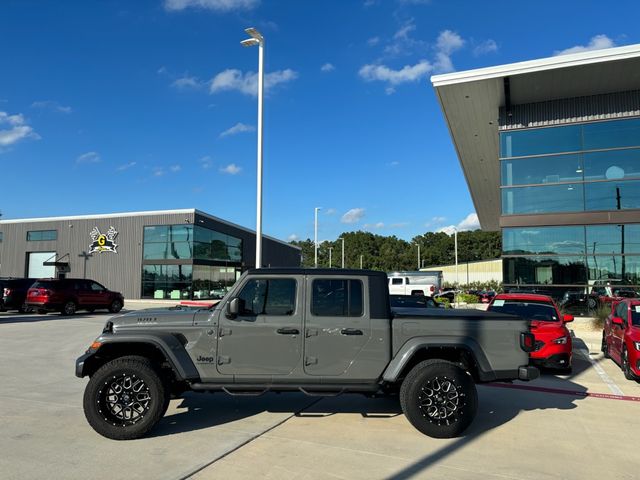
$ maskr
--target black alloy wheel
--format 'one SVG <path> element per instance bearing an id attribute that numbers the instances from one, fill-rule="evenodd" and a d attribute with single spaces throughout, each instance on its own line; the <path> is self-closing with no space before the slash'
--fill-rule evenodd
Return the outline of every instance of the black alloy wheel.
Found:
<path id="1" fill-rule="evenodd" d="M 624 375 L 626 379 L 630 380 L 634 380 L 636 378 L 631 370 L 629 363 L 627 348 L 624 348 L 622 353 L 621 366 Z"/>
<path id="2" fill-rule="evenodd" d="M 71 300 L 65 302 L 62 308 L 61 313 L 64 315 L 68 315 L 70 316 L 75 314 L 76 312 L 77 306 L 75 302 Z"/>
<path id="3" fill-rule="evenodd" d="M 460 435 L 471 423 L 475 417 L 477 410 L 477 391 L 471 375 L 454 363 L 442 360 L 428 360 L 420 363 L 411 370 L 403 382 L 400 391 L 400 399 L 402 408 L 407 418 L 413 426 L 426 435 L 436 438 L 451 438 Z"/>
<path id="4" fill-rule="evenodd" d="M 164 414 L 168 406 L 169 395 L 165 385 L 153 364 L 145 357 L 129 356 L 115 359 L 107 363 L 95 372 L 86 387 L 84 397 L 84 410 L 87 420 L 97 433 L 111 439 L 124 440 L 139 438 L 148 433 L 157 423 Z"/>

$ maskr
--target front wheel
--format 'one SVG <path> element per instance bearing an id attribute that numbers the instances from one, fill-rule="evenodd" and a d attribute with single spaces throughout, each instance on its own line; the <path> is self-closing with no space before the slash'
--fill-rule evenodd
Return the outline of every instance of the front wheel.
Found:
<path id="1" fill-rule="evenodd" d="M 609 358 L 608 347 L 606 340 L 606 336 L 604 332 L 603 332 L 601 348 L 601 352 L 603 353 L 604 358 Z"/>
<path id="2" fill-rule="evenodd" d="M 121 300 L 117 299 L 116 299 L 111 302 L 111 303 L 109 307 L 109 312 L 112 313 L 117 313 L 123 308 L 123 304 Z"/>
<path id="3" fill-rule="evenodd" d="M 85 390 L 83 406 L 86 418 L 96 432 L 105 437 L 116 440 L 127 440 L 143 437 L 154 427 L 164 414 L 168 405 L 168 392 L 162 379 L 149 360 L 143 357 L 129 356 L 117 358 L 103 365 L 91 378 Z"/>
<path id="4" fill-rule="evenodd" d="M 477 391 L 473 379 L 465 370 L 450 362 L 442 360 L 426 360 L 415 366 L 409 373 L 401 385 L 400 394 L 400 401 L 403 412 L 411 424 L 417 429 L 428 436 L 436 438 L 450 438 L 458 436 L 472 423 L 477 411 Z"/>
<path id="5" fill-rule="evenodd" d="M 626 379 L 630 380 L 634 380 L 636 378 L 635 377 L 630 367 L 628 357 L 628 353 L 625 347 L 622 353 L 622 355 L 621 368 Z"/>

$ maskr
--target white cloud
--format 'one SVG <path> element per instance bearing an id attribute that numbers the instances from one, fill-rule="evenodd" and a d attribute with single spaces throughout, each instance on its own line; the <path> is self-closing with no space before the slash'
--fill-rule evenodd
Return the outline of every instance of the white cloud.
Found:
<path id="1" fill-rule="evenodd" d="M 365 209 L 361 208 L 353 208 L 346 212 L 341 218 L 341 222 L 347 224 L 351 224 L 356 223 L 364 217 L 365 213 Z"/>
<path id="2" fill-rule="evenodd" d="M 98 153 L 94 151 L 90 151 L 80 155 L 76 158 L 76 163 L 80 164 L 97 163 L 101 162 L 101 158 L 99 154 Z"/>
<path id="3" fill-rule="evenodd" d="M 433 66 L 426 60 L 422 60 L 414 65 L 407 65 L 399 70 L 394 70 L 384 65 L 364 65 L 359 71 L 360 77 L 369 82 L 376 81 L 385 81 L 395 86 L 404 83 L 417 81 L 426 76 L 433 70 Z"/>
<path id="4" fill-rule="evenodd" d="M 478 56 L 498 51 L 498 46 L 496 42 L 491 39 L 487 39 L 476 46 L 473 51 L 474 56 Z"/>
<path id="5" fill-rule="evenodd" d="M 372 37 L 367 40 L 367 45 L 372 47 L 377 45 L 380 41 L 380 37 L 376 36 L 374 37 Z"/>
<path id="6" fill-rule="evenodd" d="M 326 216 L 327 215 L 333 215 L 337 212 L 336 211 L 334 208 L 330 208 L 325 211 Z"/>
<path id="7" fill-rule="evenodd" d="M 256 130 L 254 126 L 245 124 L 239 122 L 235 125 L 219 134 L 219 137 L 222 138 L 227 136 L 234 135 L 245 132 L 253 132 Z"/>
<path id="8" fill-rule="evenodd" d="M 436 232 L 443 232 L 452 235 L 457 228 L 457 232 L 465 231 L 476 230 L 480 228 L 480 224 L 476 213 L 471 213 L 457 225 L 451 225 L 439 228 Z"/>
<path id="9" fill-rule="evenodd" d="M 223 91 L 235 90 L 247 95 L 256 96 L 258 87 L 258 73 L 250 72 L 243 73 L 239 70 L 235 69 L 228 69 L 219 73 L 211 80 L 210 87 L 210 93 L 217 93 Z M 298 73 L 290 69 L 286 69 L 265 74 L 264 79 L 264 87 L 266 94 L 278 85 L 292 81 L 298 77 Z"/>
<path id="10" fill-rule="evenodd" d="M 72 112 L 72 108 L 69 106 L 62 106 L 59 102 L 51 100 L 45 100 L 43 101 L 36 101 L 31 104 L 31 108 L 48 109 L 56 112 L 68 114 Z"/>
<path id="11" fill-rule="evenodd" d="M 211 157 L 207 155 L 200 158 L 198 161 L 203 169 L 208 169 L 212 167 L 213 163 Z"/>
<path id="12" fill-rule="evenodd" d="M 445 222 L 446 221 L 446 217 L 442 216 L 436 216 L 431 218 L 431 223 L 436 224 L 440 224 Z"/>
<path id="13" fill-rule="evenodd" d="M 400 162 L 398 161 L 393 161 L 389 163 L 386 165 L 393 167 L 400 165 Z"/>
<path id="14" fill-rule="evenodd" d="M 169 170 L 174 173 L 181 171 L 181 165 L 177 164 L 169 167 Z"/>
<path id="15" fill-rule="evenodd" d="M 394 34 L 393 38 L 396 40 L 409 40 L 409 34 L 413 31 L 415 31 L 416 27 L 412 20 L 407 22 Z"/>
<path id="16" fill-rule="evenodd" d="M 172 82 L 171 86 L 180 90 L 197 89 L 203 88 L 206 84 L 199 79 L 200 78 L 193 76 L 185 75 L 182 77 L 178 78 Z"/>
<path id="17" fill-rule="evenodd" d="M 592 37 L 587 45 L 579 45 L 563 50 L 554 52 L 554 56 L 560 55 L 564 55 L 578 53 L 587 51 L 596 50 L 615 47 L 615 42 L 606 35 L 600 34 Z"/>
<path id="18" fill-rule="evenodd" d="M 189 8 L 205 9 L 215 11 L 224 12 L 236 10 L 249 10 L 258 6 L 261 0 L 165 0 L 164 5 L 165 9 L 169 11 L 180 11 Z"/>
<path id="19" fill-rule="evenodd" d="M 374 224 L 364 224 L 364 228 L 369 229 L 381 229 L 385 227 L 385 224 L 382 222 L 378 222 Z"/>
<path id="20" fill-rule="evenodd" d="M 292 234 L 288 236 L 287 239 L 289 242 L 295 241 L 299 239 L 298 235 L 294 234 Z"/>
<path id="21" fill-rule="evenodd" d="M 436 72 L 443 73 L 450 72 L 455 70 L 450 56 L 456 51 L 460 49 L 464 46 L 465 42 L 457 33 L 450 30 L 444 30 L 439 34 L 436 45 L 436 60 L 434 64 L 434 69 Z"/>
<path id="22" fill-rule="evenodd" d="M 165 173 L 165 171 L 163 167 L 154 167 L 152 170 L 154 176 L 155 176 L 159 177 L 164 175 Z"/>
<path id="23" fill-rule="evenodd" d="M 225 167 L 220 169 L 220 172 L 232 175 L 236 175 L 236 174 L 240 173 L 241 169 L 242 168 L 233 163 L 231 163 Z"/>
<path id="24" fill-rule="evenodd" d="M 325 63 L 325 64 L 321 66 L 320 70 L 323 72 L 330 72 L 334 70 L 335 70 L 335 66 L 333 64 L 329 63 Z"/>
<path id="25" fill-rule="evenodd" d="M 116 171 L 124 171 L 129 169 L 133 167 L 138 163 L 134 161 L 126 164 L 124 164 L 116 168 Z"/>
<path id="26" fill-rule="evenodd" d="M 27 125 L 23 115 L 19 114 L 10 115 L 4 111 L 0 111 L 0 147 L 8 147 L 26 138 L 39 139 L 40 137 L 33 129 L 31 126 Z M 9 127 L 3 129 L 3 126 Z"/>

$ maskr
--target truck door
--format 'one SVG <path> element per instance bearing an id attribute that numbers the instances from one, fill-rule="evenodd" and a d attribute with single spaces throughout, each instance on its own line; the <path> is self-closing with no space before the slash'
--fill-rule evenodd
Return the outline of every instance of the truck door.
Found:
<path id="1" fill-rule="evenodd" d="M 304 298 L 303 276 L 283 278 L 260 276 L 249 277 L 239 291 L 241 310 L 236 318 L 228 318 L 223 311 L 220 317 L 218 336 L 217 369 L 221 374 L 232 375 L 271 376 L 288 375 L 298 366 L 302 358 L 303 336 L 302 326 Z"/>
<path id="2" fill-rule="evenodd" d="M 368 289 L 364 288 L 366 278 L 351 278 L 342 276 L 334 278 L 325 276 L 319 277 L 308 276 L 307 281 L 307 295 L 312 296 L 307 300 L 305 330 L 305 349 L 304 370 L 308 375 L 327 376 L 338 376 L 350 379 L 349 370 L 360 352 L 370 339 L 371 331 L 368 307 Z"/>
<path id="3" fill-rule="evenodd" d="M 389 289 L 391 294 L 397 294 L 402 295 L 406 294 L 405 290 L 404 279 L 403 277 L 390 277 L 389 282 Z"/>

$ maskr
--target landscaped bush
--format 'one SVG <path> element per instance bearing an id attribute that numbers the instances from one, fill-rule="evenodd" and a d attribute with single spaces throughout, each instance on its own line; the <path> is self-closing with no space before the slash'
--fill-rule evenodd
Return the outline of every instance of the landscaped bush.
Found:
<path id="1" fill-rule="evenodd" d="M 457 301 L 461 303 L 480 303 L 479 297 L 475 295 L 463 293 L 459 293 L 457 296 Z"/>
<path id="2" fill-rule="evenodd" d="M 593 319 L 592 324 L 594 328 L 598 329 L 602 329 L 604 326 L 605 320 L 611 312 L 611 305 L 603 305 L 597 308 L 593 313 Z"/>
<path id="3" fill-rule="evenodd" d="M 433 299 L 436 303 L 441 304 L 442 304 L 446 307 L 444 308 L 451 308 L 450 302 L 448 298 L 444 297 L 433 297 Z"/>

